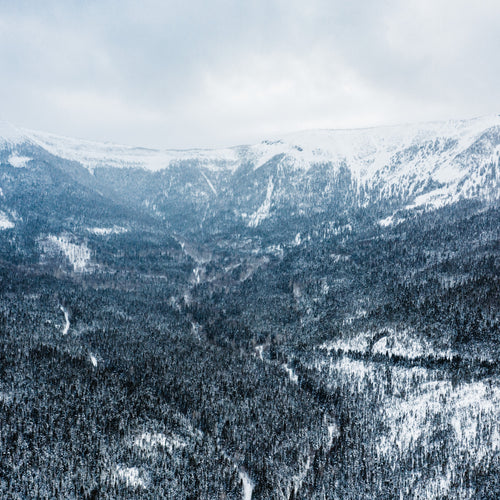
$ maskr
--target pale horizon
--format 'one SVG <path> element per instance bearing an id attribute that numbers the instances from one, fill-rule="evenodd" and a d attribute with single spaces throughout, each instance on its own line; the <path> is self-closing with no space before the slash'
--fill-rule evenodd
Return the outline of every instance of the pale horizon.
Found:
<path id="1" fill-rule="evenodd" d="M 500 46 L 500 3 L 489 0 L 473 6 L 464 1 L 384 2 L 360 1 L 350 2 L 315 0 L 308 2 L 259 1 L 236 5 L 218 0 L 208 5 L 197 0 L 181 4 L 154 0 L 117 2 L 113 0 L 83 2 L 50 0 L 42 4 L 32 2 L 0 4 L 0 54 L 2 65 L 0 118 L 20 127 L 98 142 L 169 149 L 216 148 L 255 143 L 267 137 L 275 137 L 302 130 L 366 128 L 484 116 L 499 112 L 500 92 L 496 47 Z"/>

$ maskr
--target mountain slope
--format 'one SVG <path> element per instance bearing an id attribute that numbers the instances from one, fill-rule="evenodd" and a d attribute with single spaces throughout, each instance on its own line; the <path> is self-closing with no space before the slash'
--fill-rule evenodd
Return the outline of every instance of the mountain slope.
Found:
<path id="1" fill-rule="evenodd" d="M 48 134 L 4 126 L 3 161 L 18 168 L 27 167 L 31 156 L 26 150 L 35 145 L 57 157 L 79 163 L 98 179 L 102 178 L 100 190 L 116 183 L 120 195 L 131 197 L 139 203 L 154 205 L 161 212 L 172 208 L 168 198 L 174 198 L 176 205 L 182 205 L 182 199 L 189 205 L 234 210 L 236 216 L 251 226 L 256 226 L 281 206 L 325 209 L 324 198 L 347 196 L 358 206 L 366 206 L 384 200 L 397 203 L 398 207 L 441 206 L 465 198 L 496 200 L 499 196 L 500 116 L 496 115 L 470 120 L 354 130 L 314 131 L 291 134 L 280 139 L 254 145 L 218 150 L 190 150 L 184 151 L 152 150 L 70 139 Z M 126 176 L 135 177 L 127 187 Z M 116 172 L 116 168 L 126 169 L 130 173 Z M 342 186 L 342 194 L 337 191 L 339 181 Z"/>
<path id="2" fill-rule="evenodd" d="M 155 151 L 76 140 L 2 126 L 0 150 L 0 494 L 1 498 L 226 498 L 231 499 L 358 498 L 499 498 L 500 492 L 500 312 L 499 116 L 473 120 L 353 131 L 313 131 L 220 151 Z"/>

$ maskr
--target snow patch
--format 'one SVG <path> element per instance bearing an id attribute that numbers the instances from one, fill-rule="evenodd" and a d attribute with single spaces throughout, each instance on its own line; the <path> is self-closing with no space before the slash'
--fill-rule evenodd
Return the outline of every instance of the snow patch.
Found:
<path id="1" fill-rule="evenodd" d="M 335 423 L 331 423 L 327 428 L 328 436 L 328 446 L 332 446 L 333 440 L 334 438 L 339 436 L 340 434 L 338 427 Z"/>
<path id="2" fill-rule="evenodd" d="M 29 162 L 32 158 L 24 156 L 19 156 L 15 154 L 11 154 L 8 160 L 8 161 L 13 167 L 18 168 L 25 168 L 28 161 Z"/>
<path id="3" fill-rule="evenodd" d="M 256 227 L 264 220 L 269 217 L 271 205 L 271 199 L 274 188 L 273 177 L 271 176 L 268 183 L 266 197 L 262 204 L 255 213 L 250 216 L 250 220 L 248 224 L 249 227 Z"/>
<path id="4" fill-rule="evenodd" d="M 397 355 L 412 360 L 420 357 L 431 356 L 449 359 L 453 358 L 454 352 L 448 349 L 437 349 L 433 347 L 431 343 L 422 338 L 412 333 L 410 329 L 398 330 L 391 328 L 385 328 L 377 331 L 368 331 L 357 333 L 353 335 L 346 334 L 342 337 L 323 343 L 319 348 L 328 352 L 341 350 L 345 352 L 358 353 L 365 354 L 369 353 L 387 355 Z M 353 316 L 348 317 L 342 322 L 347 325 L 358 319 L 362 318 L 366 315 L 366 311 L 360 310 Z"/>
<path id="5" fill-rule="evenodd" d="M 240 480 L 241 480 L 243 485 L 242 498 L 244 500 L 251 500 L 252 498 L 253 491 L 254 487 L 254 484 L 246 472 L 239 470 L 239 474 Z"/>
<path id="6" fill-rule="evenodd" d="M 89 356 L 91 364 L 95 367 L 93 368 L 97 368 L 98 362 L 97 363 L 97 359 L 93 354 L 89 354 L 91 355 Z"/>
<path id="7" fill-rule="evenodd" d="M 61 305 L 60 308 L 64 315 L 65 320 L 65 324 L 63 328 L 62 334 L 65 335 L 68 333 L 70 327 L 69 314 L 67 310 L 64 306 Z"/>
<path id="8" fill-rule="evenodd" d="M 136 467 L 126 467 L 121 465 L 117 465 L 115 471 L 116 476 L 121 480 L 125 482 L 129 486 L 134 488 L 138 488 L 146 489 L 147 487 L 148 479 L 144 474 L 141 478 L 140 470 Z"/>
<path id="9" fill-rule="evenodd" d="M 203 171 L 200 171 L 202 175 L 206 181 L 208 185 L 214 194 L 215 195 L 217 196 L 217 192 L 211 181 L 210 181 L 206 175 Z"/>
<path id="10" fill-rule="evenodd" d="M 455 448 L 475 454 L 479 461 L 486 452 L 478 447 L 484 433 L 488 432 L 489 438 L 482 441 L 488 443 L 489 451 L 496 452 L 500 450 L 500 422 L 497 417 L 500 410 L 500 388 L 484 382 L 466 383 L 454 389 L 449 380 L 424 383 L 419 389 L 418 393 L 404 400 L 393 398 L 384 408 L 385 419 L 391 431 L 381 439 L 380 448 L 386 455 L 397 451 L 410 451 L 412 446 L 429 440 L 435 427 L 435 421 L 438 416 L 441 422 L 450 422 L 454 433 Z"/>
<path id="11" fill-rule="evenodd" d="M 10 229 L 14 227 L 15 225 L 8 217 L 4 212 L 0 211 L 0 230 Z"/>
<path id="12" fill-rule="evenodd" d="M 255 346 L 255 350 L 259 359 L 262 360 L 263 360 L 263 354 L 264 344 Z"/>
<path id="13" fill-rule="evenodd" d="M 306 462 L 303 467 L 301 471 L 296 475 L 292 477 L 292 483 L 295 497 L 297 497 L 298 492 L 300 489 L 304 481 L 311 466 L 311 460 L 310 456 L 308 456 Z"/>
<path id="14" fill-rule="evenodd" d="M 282 365 L 282 367 L 287 373 L 289 377 L 290 381 L 296 384 L 298 383 L 298 377 L 294 370 L 287 365 L 286 363 Z"/>
<path id="15" fill-rule="evenodd" d="M 135 446 L 145 451 L 151 451 L 158 446 L 166 449 L 171 454 L 174 450 L 183 448 L 187 446 L 187 443 L 180 437 L 176 435 L 168 436 L 162 433 L 157 433 L 143 432 L 141 435 L 136 437 L 134 441 Z"/>
<path id="16" fill-rule="evenodd" d="M 50 235 L 43 244 L 45 252 L 50 253 L 58 252 L 63 254 L 69 261 L 75 272 L 83 272 L 87 270 L 90 261 L 91 253 L 86 244 L 79 244 L 71 243 L 67 236 L 58 236 Z"/>
<path id="17" fill-rule="evenodd" d="M 87 231 L 93 234 L 100 236 L 104 236 L 112 234 L 122 234 L 128 232 L 128 229 L 118 226 L 115 226 L 111 227 L 97 227 L 87 228 Z"/>
<path id="18" fill-rule="evenodd" d="M 394 219 L 394 215 L 390 215 L 392 216 L 389 216 L 384 219 L 378 221 L 378 223 L 381 227 L 385 227 L 394 226 L 399 224 L 405 221 L 405 219 L 400 218 Z"/>

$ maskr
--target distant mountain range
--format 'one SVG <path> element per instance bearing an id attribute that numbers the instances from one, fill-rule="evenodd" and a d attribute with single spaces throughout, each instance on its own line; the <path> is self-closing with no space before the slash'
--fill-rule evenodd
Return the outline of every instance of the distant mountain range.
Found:
<path id="1" fill-rule="evenodd" d="M 23 232 L 33 242 L 41 237 L 70 233 L 74 235 L 103 234 L 149 227 L 154 230 L 183 236 L 198 243 L 221 233 L 247 235 L 266 234 L 274 245 L 284 244 L 309 227 L 312 218 L 321 219 L 323 226 L 340 218 L 348 224 L 363 211 L 381 226 L 395 225 L 417 211 L 445 206 L 463 199 L 476 199 L 488 204 L 495 203 L 500 199 L 500 114 L 469 120 L 351 130 L 321 130 L 301 132 L 253 145 L 213 150 L 155 150 L 79 140 L 18 128 L 5 123 L 0 126 L 0 229 Z"/>

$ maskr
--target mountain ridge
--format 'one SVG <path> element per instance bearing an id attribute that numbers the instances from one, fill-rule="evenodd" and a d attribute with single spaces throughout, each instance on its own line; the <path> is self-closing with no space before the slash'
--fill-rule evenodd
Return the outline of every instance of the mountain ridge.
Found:
<path id="1" fill-rule="evenodd" d="M 186 216 L 198 227 L 209 217 L 214 221 L 222 213 L 236 224 L 242 223 L 250 228 L 256 228 L 269 220 L 298 215 L 333 212 L 379 206 L 382 221 L 399 220 L 398 211 L 441 207 L 466 198 L 494 202 L 500 198 L 500 114 L 475 119 L 362 129 L 308 131 L 285 135 L 280 139 L 263 141 L 259 144 L 221 149 L 156 150 L 85 141 L 17 128 L 4 123 L 0 128 L 5 138 L 0 143 L 0 159 L 8 168 L 0 185 L 2 192 L 8 193 L 8 182 L 14 200 L 22 194 L 22 185 L 13 179 L 24 179 L 32 185 L 42 185 L 33 177 L 46 175 L 55 165 L 64 182 L 75 182 L 74 191 L 79 192 L 83 186 L 99 196 L 104 195 L 115 201 L 123 200 L 165 221 L 175 218 L 180 229 Z M 8 204 L 0 207 L 7 212 Z"/>

